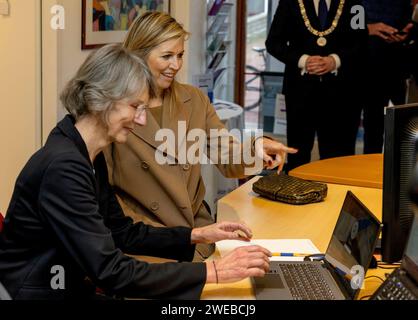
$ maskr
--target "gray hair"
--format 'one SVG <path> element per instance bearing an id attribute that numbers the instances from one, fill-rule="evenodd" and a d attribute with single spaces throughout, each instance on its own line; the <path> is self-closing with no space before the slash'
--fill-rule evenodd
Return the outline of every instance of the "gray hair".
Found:
<path id="1" fill-rule="evenodd" d="M 69 81 L 65 88 L 61 94 L 60 98 L 66 110 L 77 120 L 82 116 L 93 113 L 100 113 L 105 120 L 109 109 L 117 102 L 123 99 L 136 97 L 141 91 L 149 89 L 151 98 L 154 94 L 154 85 L 152 76 L 145 62 L 139 57 L 133 54 L 128 50 L 117 44 L 111 44 L 103 47 L 91 53 L 79 69 L 73 79 Z"/>

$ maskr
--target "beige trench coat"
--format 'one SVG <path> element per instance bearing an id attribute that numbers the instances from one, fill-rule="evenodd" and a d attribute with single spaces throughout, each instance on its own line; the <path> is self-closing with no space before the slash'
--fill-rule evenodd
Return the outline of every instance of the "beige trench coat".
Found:
<path id="1" fill-rule="evenodd" d="M 156 160 L 156 152 L 170 159 L 179 159 L 179 145 L 188 139 L 178 129 L 179 122 L 184 121 L 187 132 L 193 129 L 203 129 L 208 135 L 211 129 L 224 129 L 224 126 L 218 117 L 214 108 L 210 103 L 207 97 L 198 89 L 188 85 L 181 84 L 174 82 L 173 87 L 177 103 L 173 105 L 169 96 L 164 97 L 163 103 L 162 126 L 173 131 L 178 142 L 176 147 L 172 146 L 174 151 L 161 152 L 156 149 L 163 143 L 156 141 L 156 134 L 160 127 L 150 113 L 146 126 L 136 126 L 126 144 L 114 144 L 106 153 L 110 177 L 125 213 L 133 218 L 135 222 L 139 221 L 156 226 L 184 226 L 192 228 L 203 226 L 214 223 L 213 219 L 204 205 L 205 188 L 201 175 L 201 169 L 200 164 L 158 164 Z M 223 175 L 232 178 L 240 178 L 245 177 L 243 164 L 232 165 L 216 165 Z M 198 245 L 197 249 L 202 259 L 207 257 L 214 251 L 214 246 Z M 229 144 L 243 148 L 238 141 L 230 139 Z M 219 155 L 226 152 L 224 148 L 218 150 Z M 188 149 L 193 142 L 185 142 Z"/>

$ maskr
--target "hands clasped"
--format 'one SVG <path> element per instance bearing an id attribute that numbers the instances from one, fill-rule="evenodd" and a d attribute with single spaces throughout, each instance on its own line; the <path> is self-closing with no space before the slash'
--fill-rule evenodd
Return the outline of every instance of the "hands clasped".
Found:
<path id="1" fill-rule="evenodd" d="M 336 63 L 335 59 L 331 56 L 324 57 L 320 56 L 311 56 L 307 59 L 306 64 L 306 70 L 309 74 L 321 76 L 331 72 L 335 70 L 336 68 Z"/>
<path id="2" fill-rule="evenodd" d="M 370 36 L 376 36 L 381 38 L 388 43 L 397 43 L 404 42 L 407 38 L 410 32 L 413 27 L 413 23 L 409 23 L 401 32 L 397 29 L 392 27 L 391 26 L 381 22 L 377 23 L 368 24 L 368 30 Z"/>

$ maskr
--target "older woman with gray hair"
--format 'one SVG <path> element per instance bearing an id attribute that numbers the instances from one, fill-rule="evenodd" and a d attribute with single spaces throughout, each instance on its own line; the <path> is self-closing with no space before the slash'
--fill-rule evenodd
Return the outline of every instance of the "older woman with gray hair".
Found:
<path id="1" fill-rule="evenodd" d="M 0 281 L 14 299 L 68 299 L 99 298 L 96 287 L 100 287 L 101 297 L 166 298 L 189 299 L 199 298 L 205 283 L 228 282 L 239 280 L 249 276 L 263 276 L 268 267 L 268 251 L 255 245 L 239 249 L 219 260 L 204 263 L 178 262 L 158 264 L 149 264 L 124 254 L 155 256 L 182 261 L 191 261 L 196 243 L 210 243 L 225 239 L 236 239 L 249 240 L 252 232 L 243 224 L 228 222 L 195 229 L 182 227 L 166 228 L 155 228 L 140 223 L 134 224 L 131 218 L 125 217 L 108 182 L 108 174 L 102 150 L 111 143 L 125 143 L 135 123 L 143 124 L 142 115 L 149 97 L 149 87 L 152 83 L 152 77 L 143 61 L 118 45 L 108 45 L 91 54 L 62 93 L 61 100 L 69 113 L 51 133 L 45 146 L 30 159 L 18 178 L 0 238 Z"/>

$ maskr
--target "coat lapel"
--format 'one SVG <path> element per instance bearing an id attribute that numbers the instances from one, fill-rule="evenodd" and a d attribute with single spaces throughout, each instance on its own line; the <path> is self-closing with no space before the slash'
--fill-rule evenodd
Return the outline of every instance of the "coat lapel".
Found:
<path id="1" fill-rule="evenodd" d="M 190 207 L 186 210 L 181 211 L 185 218 L 189 221 L 190 225 L 194 225 L 194 218 L 187 186 L 184 182 L 184 177 L 183 166 L 187 164 L 187 134 L 190 125 L 191 109 L 191 96 L 183 87 L 174 82 L 172 86 L 172 92 L 163 99 L 162 127 L 166 129 L 172 130 L 176 139 L 175 145 L 170 148 L 175 151 L 174 156 L 178 165 L 179 183 L 167 182 L 171 185 L 166 189 L 170 191 L 171 197 L 180 203 L 188 203 Z M 176 96 L 176 103 L 172 103 L 170 96 Z"/>
<path id="2" fill-rule="evenodd" d="M 331 0 L 330 8 L 329 9 L 327 19 L 327 23 L 326 28 L 329 28 L 334 20 L 337 13 L 338 8 L 340 1 L 338 0 Z"/>
<path id="3" fill-rule="evenodd" d="M 191 97 L 189 93 L 183 88 L 175 83 L 173 85 L 173 94 L 176 94 L 177 104 L 172 104 L 168 95 L 163 99 L 162 118 L 162 128 L 160 127 L 147 109 L 147 125 L 144 126 L 136 125 L 133 131 L 135 135 L 156 149 L 163 143 L 155 140 L 158 129 L 170 129 L 174 134 L 176 141 L 168 141 L 171 145 L 168 151 L 168 155 L 174 158 L 178 161 L 184 159 L 179 159 L 182 155 L 178 153 L 186 144 L 186 138 L 190 123 L 191 107 L 192 107 L 190 103 Z M 174 153 L 170 152 L 174 149 Z"/>
<path id="4" fill-rule="evenodd" d="M 161 142 L 157 142 L 155 139 L 157 131 L 161 128 L 159 126 L 157 123 L 151 113 L 147 109 L 147 125 L 143 126 L 137 125 L 135 125 L 133 132 L 134 136 L 135 135 L 150 145 L 157 149 Z"/>
<path id="5" fill-rule="evenodd" d="M 175 82 L 173 85 L 173 93 L 176 97 L 176 103 L 172 104 L 169 96 L 165 97 L 163 103 L 162 127 L 173 131 L 176 138 L 175 145 L 170 148 L 175 151 L 174 156 L 180 164 L 186 164 L 187 146 L 187 133 L 189 128 L 191 111 L 191 106 L 190 102 L 191 98 L 190 94 Z"/>

